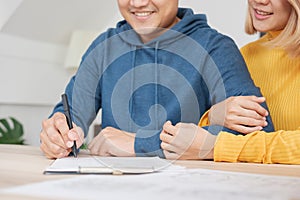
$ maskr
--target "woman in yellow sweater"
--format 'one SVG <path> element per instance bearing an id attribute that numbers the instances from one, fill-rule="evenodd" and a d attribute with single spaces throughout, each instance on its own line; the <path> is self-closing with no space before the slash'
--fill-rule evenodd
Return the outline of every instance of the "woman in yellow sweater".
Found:
<path id="1" fill-rule="evenodd" d="M 251 97 L 232 97 L 214 106 L 204 115 L 200 121 L 199 126 L 204 126 L 208 124 L 222 125 L 245 134 L 247 135 L 235 135 L 225 132 L 220 132 L 218 136 L 214 136 L 193 124 L 188 124 L 180 123 L 173 126 L 169 121 L 164 125 L 164 129 L 161 134 L 162 145 L 166 158 L 171 159 L 210 159 L 214 158 L 215 161 L 273 163 L 300 164 L 300 43 L 300 4 L 299 0 L 248 0 L 248 16 L 245 27 L 247 33 L 252 34 L 258 32 L 267 32 L 264 36 L 256 41 L 244 46 L 241 50 L 254 82 L 260 87 L 265 98 Z M 268 105 L 276 131 L 271 133 L 260 131 L 262 127 L 266 125 L 265 118 L 268 113 L 260 105 L 265 99 L 268 103 Z"/>

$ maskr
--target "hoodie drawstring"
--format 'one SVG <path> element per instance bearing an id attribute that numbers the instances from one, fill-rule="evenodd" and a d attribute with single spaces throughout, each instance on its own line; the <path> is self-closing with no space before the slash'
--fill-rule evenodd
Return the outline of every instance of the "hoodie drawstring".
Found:
<path id="1" fill-rule="evenodd" d="M 130 90 L 131 94 L 134 90 L 134 86 L 135 76 L 135 72 L 134 74 L 135 70 L 134 71 L 135 66 L 136 54 L 137 47 L 132 45 L 131 47 L 132 51 L 132 61 L 131 65 L 133 70 L 132 71 L 132 76 Z M 131 102 L 130 100 L 129 110 L 130 108 L 130 113 L 133 113 L 133 98 Z M 132 130 L 133 128 L 133 126 L 130 119 L 129 122 L 129 130 Z"/>
<path id="2" fill-rule="evenodd" d="M 155 105 L 158 105 L 159 100 L 158 93 L 158 82 L 159 76 L 158 78 L 159 73 L 158 72 L 159 68 L 158 63 L 158 55 L 159 41 L 157 41 L 155 47 Z M 158 130 L 159 126 L 158 128 L 159 123 L 158 118 L 159 120 L 157 106 L 154 107 L 156 107 L 155 112 L 155 114 L 157 121 L 155 124 L 156 124 L 156 130 Z"/>

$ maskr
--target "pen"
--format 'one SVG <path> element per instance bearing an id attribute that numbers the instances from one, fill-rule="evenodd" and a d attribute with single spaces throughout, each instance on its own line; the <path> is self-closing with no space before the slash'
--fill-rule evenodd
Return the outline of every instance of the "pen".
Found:
<path id="1" fill-rule="evenodd" d="M 62 96 L 61 94 L 62 100 L 64 111 L 67 121 L 68 126 L 70 130 L 73 128 L 71 116 L 70 109 L 68 102 L 67 96 L 66 94 L 62 94 Z M 72 152 L 75 158 L 76 156 L 77 158 L 77 148 L 76 141 L 74 141 L 74 145 L 72 147 Z"/>

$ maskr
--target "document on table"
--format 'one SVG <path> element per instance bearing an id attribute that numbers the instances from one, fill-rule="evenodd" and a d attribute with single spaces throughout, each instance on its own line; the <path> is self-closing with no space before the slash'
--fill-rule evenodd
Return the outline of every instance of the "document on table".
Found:
<path id="1" fill-rule="evenodd" d="M 149 173 L 162 170 L 172 165 L 169 161 L 162 159 L 158 157 L 108 157 L 90 156 L 87 157 L 78 157 L 76 158 L 72 157 L 68 157 L 55 160 L 50 166 L 45 169 L 44 174 L 59 173 L 67 173 L 90 174 L 100 174 L 104 173 L 105 174 L 109 173 L 114 174 L 134 174 Z"/>
<path id="2" fill-rule="evenodd" d="M 135 175 L 116 176 L 112 175 L 90 175 L 70 176 L 70 178 L 65 178 L 57 180 L 51 180 L 8 188 L 0 189 L 0 197 L 10 194 L 14 197 L 18 195 L 32 197 L 36 197 L 33 199 L 64 199 L 81 200 L 85 199 L 94 200 L 102 199 L 117 200 L 135 199 L 152 200 L 197 200 L 202 199 L 225 200 L 277 200 L 300 199 L 300 178 L 241 173 L 228 172 L 215 170 L 181 168 L 173 170 L 168 169 L 155 173 L 151 173 Z"/>

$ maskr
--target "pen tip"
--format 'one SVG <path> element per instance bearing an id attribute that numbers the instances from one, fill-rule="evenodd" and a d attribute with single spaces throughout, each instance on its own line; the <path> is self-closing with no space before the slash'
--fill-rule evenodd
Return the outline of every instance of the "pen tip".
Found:
<path id="1" fill-rule="evenodd" d="M 77 150 L 75 148 L 73 151 L 73 156 L 76 157 L 77 157 Z"/>
<path id="2" fill-rule="evenodd" d="M 75 158 L 76 156 L 77 158 L 77 152 L 78 154 L 77 149 L 76 141 L 74 141 L 74 145 L 72 147 L 72 152 Z"/>

